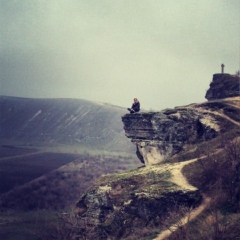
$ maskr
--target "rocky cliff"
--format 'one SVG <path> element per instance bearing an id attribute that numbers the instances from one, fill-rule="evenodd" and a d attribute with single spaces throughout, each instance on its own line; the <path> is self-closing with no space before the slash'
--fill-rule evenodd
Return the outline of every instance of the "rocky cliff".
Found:
<path id="1" fill-rule="evenodd" d="M 214 74 L 212 82 L 206 96 L 207 100 L 223 99 L 221 102 L 208 102 L 200 104 L 192 104 L 188 106 L 175 108 L 176 109 L 167 109 L 160 112 L 143 113 L 135 114 L 126 114 L 122 119 L 126 135 L 137 147 L 136 153 L 140 160 L 142 162 L 146 165 L 156 164 L 163 161 L 194 144 L 210 140 L 229 130 L 225 125 L 234 125 L 234 122 L 225 121 L 231 111 L 236 113 L 239 111 L 233 106 L 229 105 L 227 100 L 224 99 L 233 97 L 240 96 L 239 85 L 240 76 L 235 76 L 228 74 Z"/>
<path id="2" fill-rule="evenodd" d="M 192 164 L 205 157 L 202 149 L 210 149 L 214 154 L 222 145 L 222 139 L 229 141 L 235 136 L 240 136 L 240 97 L 233 97 L 164 110 L 160 112 L 142 112 L 134 114 L 126 114 L 122 118 L 126 135 L 137 147 L 137 156 L 147 166 L 133 171 L 104 176 L 96 182 L 94 186 L 85 192 L 77 204 L 77 215 L 79 219 L 78 235 L 79 239 L 152 239 L 162 230 L 166 220 L 173 211 L 181 212 L 184 207 L 194 208 L 200 204 L 203 197 L 201 191 L 189 183 L 182 174 L 182 169 L 185 165 Z"/>
<path id="3" fill-rule="evenodd" d="M 124 123 L 124 127 L 127 137 L 131 139 L 136 146 L 137 150 L 137 155 L 142 162 L 146 165 L 151 165 L 165 161 L 176 154 L 191 147 L 192 145 L 207 141 L 208 141 L 229 130 L 228 126 L 230 125 L 234 128 L 234 122 L 225 120 L 231 112 L 237 112 L 238 110 L 234 106 L 228 105 L 228 101 L 217 102 L 216 103 L 208 102 L 200 104 L 195 104 L 179 108 L 165 110 L 155 113 L 141 113 L 132 115 L 128 114 L 122 117 Z"/>

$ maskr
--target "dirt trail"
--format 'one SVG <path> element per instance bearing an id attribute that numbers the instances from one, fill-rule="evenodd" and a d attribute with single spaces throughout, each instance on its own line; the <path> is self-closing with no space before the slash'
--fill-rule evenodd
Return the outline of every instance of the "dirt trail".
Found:
<path id="1" fill-rule="evenodd" d="M 209 204 L 211 200 L 210 198 L 206 197 L 204 197 L 204 200 L 202 204 L 198 207 L 193 210 L 189 213 L 188 213 L 181 219 L 175 224 L 174 224 L 168 229 L 162 232 L 155 238 L 152 240 L 162 240 L 166 239 L 175 231 L 179 228 L 183 226 L 197 217 Z"/>
<path id="2" fill-rule="evenodd" d="M 171 171 L 172 177 L 170 180 L 172 182 L 176 184 L 182 188 L 185 189 L 193 190 L 197 190 L 198 189 L 188 183 L 187 179 L 183 176 L 182 172 L 182 168 L 185 166 L 198 160 L 200 158 L 196 158 L 194 159 L 193 159 L 186 161 L 173 164 L 172 167 L 169 168 L 169 171 Z"/>
<path id="3" fill-rule="evenodd" d="M 163 240 L 170 236 L 172 232 L 176 231 L 179 227 L 183 226 L 188 222 L 192 220 L 198 216 L 208 205 L 209 204 L 211 199 L 207 197 L 204 197 L 204 199 L 201 205 L 193 210 L 181 219 L 176 223 L 174 224 L 168 229 L 162 232 L 155 238 L 152 240 Z M 182 172 L 183 167 L 200 159 L 200 158 L 195 158 L 190 160 L 173 164 L 169 169 L 170 172 L 171 170 L 172 177 L 170 180 L 171 182 L 176 183 L 176 184 L 184 189 L 193 190 L 197 190 L 197 188 L 189 184 Z M 206 158 L 204 157 L 206 156 L 202 157 L 202 158 Z"/>
<path id="4" fill-rule="evenodd" d="M 189 106 L 189 108 L 191 108 L 200 112 L 207 113 L 211 113 L 211 114 L 219 116 L 226 119 L 227 120 L 233 123 L 238 126 L 240 126 L 240 123 L 239 122 L 232 119 L 223 113 L 221 112 L 214 111 L 208 110 L 204 108 L 200 107 L 196 108 L 192 106 Z M 231 98 L 232 103 L 227 103 L 230 106 L 232 106 L 238 109 L 240 109 L 240 105 L 239 100 L 240 102 L 240 97 L 234 97 L 236 98 Z M 226 99 L 226 103 L 228 101 L 228 99 Z M 234 99 L 235 101 L 235 102 L 233 101 Z"/>
<path id="5" fill-rule="evenodd" d="M 240 123 L 234 120 L 222 113 L 218 112 L 213 112 L 213 111 L 199 108 L 198 109 L 194 109 L 200 112 L 207 113 L 211 113 L 211 114 L 219 116 L 226 119 L 227 120 L 233 123 L 238 126 L 240 126 Z"/>

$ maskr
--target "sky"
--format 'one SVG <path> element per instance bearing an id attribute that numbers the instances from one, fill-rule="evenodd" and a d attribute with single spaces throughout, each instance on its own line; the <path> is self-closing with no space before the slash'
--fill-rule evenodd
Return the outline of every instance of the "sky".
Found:
<path id="1" fill-rule="evenodd" d="M 206 101 L 205 95 L 214 74 L 221 72 L 221 64 L 224 63 L 226 73 L 235 74 L 240 68 L 240 0 L 100 0 L 0 0 L 0 95 L 35 98 L 74 98 L 106 103 L 124 107 L 130 107 L 134 97 L 139 98 L 142 110 L 157 110 Z"/>

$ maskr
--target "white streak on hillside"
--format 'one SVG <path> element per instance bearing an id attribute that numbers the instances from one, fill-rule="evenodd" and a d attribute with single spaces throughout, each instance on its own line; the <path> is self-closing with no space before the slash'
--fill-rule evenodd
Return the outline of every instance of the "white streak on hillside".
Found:
<path id="1" fill-rule="evenodd" d="M 33 116 L 29 121 L 29 122 L 33 121 L 36 117 L 42 113 L 42 110 L 40 110 L 35 114 Z"/>
<path id="2" fill-rule="evenodd" d="M 91 110 L 86 111 L 88 112 L 83 113 L 79 119 L 80 120 L 90 112 Z"/>
<path id="3" fill-rule="evenodd" d="M 64 127 L 66 128 L 76 121 L 77 119 L 77 117 L 76 117 L 72 115 L 70 115 L 72 116 L 65 121 L 68 122 L 69 120 L 69 123 Z"/>

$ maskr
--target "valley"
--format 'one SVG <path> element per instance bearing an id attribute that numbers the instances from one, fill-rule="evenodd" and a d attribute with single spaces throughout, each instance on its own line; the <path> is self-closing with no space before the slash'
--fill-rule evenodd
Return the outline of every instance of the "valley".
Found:
<path id="1" fill-rule="evenodd" d="M 0 101 L 1 112 L 0 125 L 1 142 L 0 151 L 0 238 L 6 240 L 19 239 L 28 240 L 42 239 L 48 235 L 53 234 L 50 229 L 54 229 L 62 224 L 62 212 L 72 212 L 73 216 L 76 202 L 86 189 L 103 174 L 116 173 L 136 168 L 142 165 L 134 154 L 134 146 L 130 141 L 126 141 L 120 117 L 125 112 L 122 108 L 80 100 L 62 99 L 28 99 L 7 97 L 1 96 Z"/>

